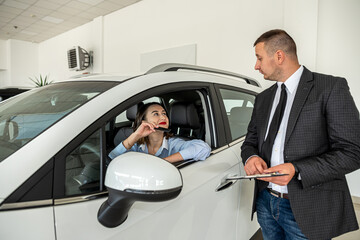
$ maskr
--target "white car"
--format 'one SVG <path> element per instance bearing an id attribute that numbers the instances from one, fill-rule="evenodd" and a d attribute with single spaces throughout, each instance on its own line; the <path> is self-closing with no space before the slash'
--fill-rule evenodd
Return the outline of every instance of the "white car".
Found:
<path id="1" fill-rule="evenodd" d="M 250 221 L 254 180 L 229 180 L 228 177 L 245 174 L 240 156 L 240 147 L 245 137 L 256 94 L 262 90 L 257 81 L 241 75 L 213 69 L 187 65 L 165 64 L 152 69 L 145 74 L 131 78 L 97 75 L 55 83 L 28 91 L 0 104 L 0 239 L 8 240 L 15 239 L 57 240 L 84 239 L 182 239 L 250 239 L 260 229 L 256 221 Z M 130 133 L 138 104 L 151 101 L 161 102 L 169 113 L 171 128 L 174 135 L 188 139 L 202 139 L 212 147 L 211 155 L 204 161 L 185 161 L 174 165 L 152 155 L 133 152 L 126 153 L 110 161 L 107 154 Z"/>

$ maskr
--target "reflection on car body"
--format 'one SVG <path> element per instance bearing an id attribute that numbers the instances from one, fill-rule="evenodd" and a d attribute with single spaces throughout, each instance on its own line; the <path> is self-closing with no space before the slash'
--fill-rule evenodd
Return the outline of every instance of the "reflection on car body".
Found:
<path id="1" fill-rule="evenodd" d="M 0 227 L 0 239 L 108 239 L 113 238 L 136 239 L 248 239 L 259 229 L 256 221 L 250 222 L 253 182 L 247 181 L 223 184 L 228 175 L 245 174 L 240 158 L 240 149 L 251 114 L 255 96 L 261 89 L 255 80 L 236 74 L 218 70 L 186 65 L 161 65 L 140 76 L 129 78 L 100 75 L 56 83 L 30 91 L 0 105 Z M 126 153 L 110 161 L 108 154 L 115 146 L 131 133 L 134 119 L 134 110 L 141 103 L 159 101 L 170 114 L 171 131 L 175 136 L 187 139 L 201 139 L 210 145 L 213 153 L 204 161 L 200 162 L 191 160 L 173 165 L 154 156 L 138 153 Z M 175 108 L 192 109 L 191 117 L 187 118 L 171 115 Z"/>

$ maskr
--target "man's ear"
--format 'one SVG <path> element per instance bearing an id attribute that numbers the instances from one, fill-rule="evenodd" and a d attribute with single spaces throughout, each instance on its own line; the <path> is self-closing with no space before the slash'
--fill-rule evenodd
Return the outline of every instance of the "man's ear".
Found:
<path id="1" fill-rule="evenodd" d="M 275 56 L 275 60 L 276 60 L 278 64 L 282 64 L 284 62 L 285 58 L 285 54 L 282 50 L 278 50 L 277 52 L 276 50 Z"/>

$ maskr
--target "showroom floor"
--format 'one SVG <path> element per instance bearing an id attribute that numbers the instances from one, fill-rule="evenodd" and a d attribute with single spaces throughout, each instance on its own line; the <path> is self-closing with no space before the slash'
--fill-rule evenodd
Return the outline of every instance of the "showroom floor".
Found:
<path id="1" fill-rule="evenodd" d="M 360 238 L 360 230 L 356 230 L 358 231 L 355 231 L 348 233 L 336 238 L 333 239 L 335 240 L 359 240 Z M 358 203 L 357 203 L 355 204 L 354 205 L 356 213 L 357 219 L 360 225 L 360 204 Z"/>

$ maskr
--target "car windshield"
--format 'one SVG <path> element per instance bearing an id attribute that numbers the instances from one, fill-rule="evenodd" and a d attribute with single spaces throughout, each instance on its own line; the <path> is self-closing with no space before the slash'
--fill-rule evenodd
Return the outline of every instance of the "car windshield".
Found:
<path id="1" fill-rule="evenodd" d="M 68 82 L 52 84 L 32 90 L 0 103 L 0 162 L 22 147 L 56 122 L 87 101 L 117 84 L 116 82 Z"/>

